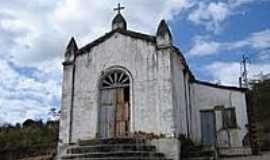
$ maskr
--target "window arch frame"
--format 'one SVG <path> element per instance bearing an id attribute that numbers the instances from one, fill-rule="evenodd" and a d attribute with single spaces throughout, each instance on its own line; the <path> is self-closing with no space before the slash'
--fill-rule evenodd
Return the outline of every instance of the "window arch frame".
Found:
<path id="1" fill-rule="evenodd" d="M 111 69 L 108 71 L 104 72 L 100 80 L 100 84 L 99 89 L 103 90 L 104 89 L 120 88 L 129 87 L 131 86 L 131 79 L 129 75 L 127 72 L 121 69 L 115 68 L 116 69 Z"/>

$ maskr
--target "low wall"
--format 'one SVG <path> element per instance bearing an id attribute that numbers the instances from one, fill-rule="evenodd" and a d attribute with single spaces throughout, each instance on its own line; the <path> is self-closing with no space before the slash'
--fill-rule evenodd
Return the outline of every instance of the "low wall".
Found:
<path id="1" fill-rule="evenodd" d="M 154 145 L 157 149 L 157 151 L 165 154 L 166 158 L 174 160 L 180 160 L 180 158 L 181 144 L 179 140 L 174 138 L 162 138 L 160 139 L 150 140 L 147 142 L 151 145 Z"/>

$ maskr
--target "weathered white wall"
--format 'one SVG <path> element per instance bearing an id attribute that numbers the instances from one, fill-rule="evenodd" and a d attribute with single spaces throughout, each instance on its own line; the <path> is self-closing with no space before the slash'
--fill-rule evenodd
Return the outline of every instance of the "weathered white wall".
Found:
<path id="1" fill-rule="evenodd" d="M 191 127 L 192 131 L 191 135 L 193 140 L 197 143 L 201 143 L 201 130 L 200 111 L 205 110 L 214 109 L 215 106 L 220 105 L 224 106 L 226 108 L 231 107 L 235 107 L 237 124 L 238 124 L 238 129 L 234 129 L 230 131 L 231 135 L 231 147 L 242 147 L 242 141 L 247 132 L 245 125 L 248 124 L 246 105 L 246 99 L 245 94 L 246 93 L 234 90 L 217 88 L 197 83 L 192 83 L 191 88 L 192 111 Z M 219 130 L 222 123 L 219 120 L 219 118 L 216 118 L 217 130 Z M 217 112 L 216 116 L 220 118 L 218 111 Z M 223 135 L 224 133 L 219 132 Z M 217 136 L 222 136 L 221 134 Z"/>
<path id="2" fill-rule="evenodd" d="M 181 62 L 181 58 L 171 47 L 160 49 L 157 48 L 156 44 L 140 39 L 136 39 L 116 32 L 112 37 L 92 48 L 90 52 L 77 56 L 75 64 L 74 97 L 72 121 L 72 142 L 76 142 L 79 139 L 91 139 L 96 137 L 98 117 L 98 102 L 99 90 L 98 85 L 102 72 L 110 69 L 119 67 L 128 72 L 132 78 L 131 83 L 131 132 L 136 131 L 152 132 L 156 134 L 165 134 L 169 136 L 183 134 L 187 134 L 189 130 L 192 139 L 197 143 L 201 143 L 201 133 L 200 110 L 213 109 L 216 105 L 221 105 L 227 108 L 232 106 L 236 108 L 237 121 L 239 128 L 229 132 L 232 134 L 231 142 L 232 146 L 236 147 L 241 146 L 243 138 L 247 132 L 245 125 L 248 123 L 247 118 L 245 94 L 239 91 L 217 88 L 197 83 L 190 83 L 189 74 L 184 72 L 185 69 Z M 69 143 L 69 133 L 72 81 L 73 65 L 66 65 L 64 69 L 63 90 L 60 129 L 60 138 L 63 143 Z M 217 130 L 223 124 L 219 120 L 221 116 L 219 111 L 215 111 L 217 119 Z M 219 130 L 219 136 L 224 139 L 224 132 Z"/>
<path id="3" fill-rule="evenodd" d="M 62 91 L 62 101 L 61 112 L 59 130 L 59 140 L 60 144 L 63 143 L 67 143 L 69 142 L 70 118 L 71 96 L 72 98 L 72 79 L 73 69 L 73 65 L 65 65 L 67 66 L 63 66 L 63 72 Z"/>
<path id="4" fill-rule="evenodd" d="M 184 73 L 184 66 L 183 66 L 180 58 L 178 54 L 172 52 L 171 55 L 172 80 L 173 84 L 173 97 L 174 113 L 176 129 L 175 133 L 177 137 L 178 136 L 181 134 L 187 135 L 187 116 L 186 112 L 187 102 L 187 97 L 185 91 L 186 90 Z"/>
<path id="5" fill-rule="evenodd" d="M 100 75 L 104 70 L 114 66 L 120 66 L 128 70 L 133 78 L 132 83 L 132 103 L 131 128 L 132 131 L 141 131 L 167 134 L 172 135 L 174 131 L 174 124 L 172 116 L 173 112 L 172 97 L 171 67 L 170 62 L 170 54 L 165 50 L 158 51 L 153 43 L 115 33 L 112 37 L 108 39 L 104 42 L 92 48 L 90 53 L 78 56 L 76 60 L 75 83 L 75 91 L 73 115 L 72 137 L 72 141 L 75 142 L 79 139 L 88 139 L 95 138 L 97 130 L 98 96 L 98 86 Z"/>

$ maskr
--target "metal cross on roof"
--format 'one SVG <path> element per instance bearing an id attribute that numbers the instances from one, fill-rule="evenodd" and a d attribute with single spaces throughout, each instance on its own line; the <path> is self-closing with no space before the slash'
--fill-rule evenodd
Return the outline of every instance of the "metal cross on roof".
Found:
<path id="1" fill-rule="evenodd" d="M 115 10 L 113 11 L 118 11 L 118 14 L 120 14 L 122 9 L 123 11 L 125 8 L 126 7 L 121 7 L 120 3 L 118 3 L 118 7 L 113 9 Z"/>

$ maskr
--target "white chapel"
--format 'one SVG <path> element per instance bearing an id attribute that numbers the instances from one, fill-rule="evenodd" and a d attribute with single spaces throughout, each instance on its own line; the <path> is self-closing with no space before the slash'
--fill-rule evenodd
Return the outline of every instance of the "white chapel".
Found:
<path id="1" fill-rule="evenodd" d="M 160 138 L 151 139 L 149 144 L 156 146 L 159 152 L 172 159 L 180 159 L 181 141 L 178 137 L 187 137 L 194 145 L 214 147 L 220 151 L 224 148 L 224 153 L 247 148 L 244 142 L 248 131 L 247 127 L 248 123 L 246 89 L 219 85 L 198 80 L 192 73 L 181 51 L 173 43 L 173 38 L 169 28 L 163 19 L 157 27 L 155 35 L 149 35 L 128 30 L 128 23 L 120 12 L 121 7 L 112 21 L 112 29 L 104 35 L 83 47 L 78 47 L 74 38 L 71 39 L 66 49 L 63 67 L 62 101 L 59 137 L 59 154 L 64 152 L 75 153 L 69 146 L 80 146 L 92 140 L 101 141 L 107 144 L 112 142 L 108 139 L 129 139 L 132 145 L 132 138 L 136 139 L 136 135 L 141 134 L 146 136 L 150 135 Z M 66 159 L 72 159 L 72 155 L 65 153 Z M 115 157 L 110 149 L 111 157 Z"/>

